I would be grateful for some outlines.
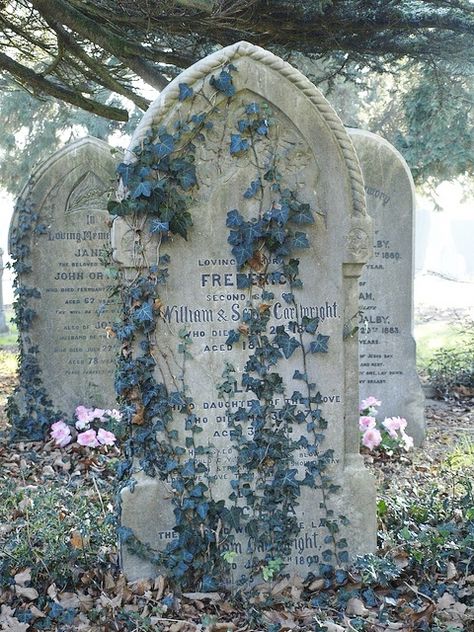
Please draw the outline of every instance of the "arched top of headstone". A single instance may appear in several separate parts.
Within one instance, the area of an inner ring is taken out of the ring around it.
[[[61,205],[55,205],[55,214],[60,213],[68,214],[95,209],[99,201],[105,211],[108,196],[113,185],[111,177],[116,161],[111,152],[111,148],[107,143],[92,136],[87,136],[66,145],[54,153],[47,159],[36,167],[20,194],[10,225],[9,238],[9,251],[12,255],[12,240],[13,234],[18,224],[18,214],[22,202],[31,202],[38,213],[48,199],[53,200],[62,199]]]
[[[349,128],[348,126],[347,130],[351,138],[358,138],[363,142],[365,138],[369,144],[370,142],[372,149],[376,145],[378,150],[386,152],[387,156],[391,156],[394,165],[396,163],[394,159],[399,163],[401,168],[405,171],[414,200],[415,194],[415,186],[412,174],[409,166],[402,154],[388,141],[383,137],[370,131],[358,128]]]
[[[366,210],[363,180],[358,159],[351,140],[339,117],[320,91],[299,71],[277,56],[262,48],[244,41],[241,41],[218,51],[197,62],[185,70],[168,85],[150,106],[136,129],[129,146],[130,151],[137,146],[151,128],[159,121],[164,121],[174,108],[179,106],[180,84],[185,83],[195,91],[214,73],[230,62],[238,68],[240,63],[245,60],[251,60],[256,67],[263,66],[298,90],[303,97],[312,103],[316,112],[336,139],[340,151],[345,161],[351,185],[353,202],[351,216],[366,216]],[[271,93],[280,91],[281,83],[272,77],[261,88],[263,98],[268,98]],[[239,84],[238,71],[236,75],[237,92],[249,86]],[[290,93],[292,102],[296,101],[294,88]],[[133,157],[130,153],[125,160],[132,161]],[[251,89],[258,92],[255,85]],[[287,114],[291,114],[290,107]]]

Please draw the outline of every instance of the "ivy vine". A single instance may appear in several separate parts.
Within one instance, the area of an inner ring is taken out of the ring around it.
[[[12,427],[12,440],[43,440],[50,428],[51,423],[57,419],[57,414],[43,384],[38,358],[39,349],[31,340],[29,333],[37,313],[32,304],[35,299],[42,298],[38,288],[28,286],[24,281],[26,275],[31,272],[30,245],[32,234],[44,234],[47,230],[44,224],[39,223],[38,214],[26,197],[18,201],[15,211],[16,223],[12,226],[9,245],[13,262],[8,265],[15,271],[14,284],[14,321],[19,331],[18,372],[18,385],[8,399],[6,409],[7,415]]]
[[[227,422],[237,457],[232,473],[230,504],[212,497],[213,476],[208,464],[213,446],[200,446],[196,436],[202,431],[186,381],[186,367],[193,350],[189,333],[182,327],[177,340],[181,371],[169,384],[157,377],[166,358],[156,347],[156,328],[164,325],[162,290],[166,287],[171,257],[163,254],[152,266],[147,263],[145,241],[153,233],[158,248],[175,234],[187,239],[192,227],[193,190],[198,184],[195,160],[197,143],[206,143],[206,132],[212,128],[211,115],[218,111],[211,102],[206,112],[195,112],[185,121],[178,120],[172,128],[151,129],[134,150],[134,162],[120,164],[117,170],[123,186],[123,198],[109,202],[109,212],[127,220],[135,233],[135,251],[142,258],[131,279],[123,273],[121,283],[123,318],[114,331],[122,345],[115,386],[122,403],[123,418],[129,427],[124,460],[119,467],[118,476],[133,489],[136,471],[166,481],[172,492],[176,536],[162,551],[143,544],[126,526],[119,529],[123,543],[130,551],[151,561],[182,588],[213,590],[221,584],[227,567],[237,549],[238,534],[244,532],[248,539],[248,578],[260,572],[267,578],[284,569],[284,561],[301,529],[296,510],[303,485],[320,491],[320,527],[326,528],[326,547],[314,562],[314,572],[329,578],[337,566],[347,562],[347,543],[340,534],[340,525],[347,523],[343,515],[335,516],[330,507],[330,495],[337,491],[328,470],[334,459],[334,451],[323,446],[327,424],[321,413],[322,396],[308,374],[308,356],[328,352],[329,337],[318,332],[319,319],[306,316],[297,299],[302,285],[297,254],[311,245],[305,227],[315,222],[314,209],[299,200],[296,192],[285,187],[277,153],[263,162],[258,151],[259,142],[272,136],[274,124],[271,108],[264,101],[244,103],[237,125],[228,135],[228,152],[237,159],[248,156],[257,173],[241,195],[257,202],[258,214],[247,221],[237,208],[227,212],[228,242],[236,263],[237,289],[248,292],[239,327],[231,331],[225,343],[230,347],[241,345],[250,352],[242,376],[228,362],[216,390],[221,398],[237,401],[237,390],[253,394],[254,398],[229,409]],[[274,284],[285,284],[287,291],[281,295],[296,317],[286,325],[274,327],[270,323]],[[229,64],[209,80],[211,85],[231,102],[236,92],[231,74],[238,69]],[[300,359],[300,368],[294,371],[293,378],[301,383],[301,390],[288,393],[278,367],[291,357]],[[197,102],[193,88],[183,83],[179,85],[179,100]],[[307,453],[304,476],[295,465],[297,451]]]

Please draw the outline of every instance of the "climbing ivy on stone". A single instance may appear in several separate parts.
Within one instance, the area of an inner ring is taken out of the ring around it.
[[[204,460],[213,447],[198,445],[197,436],[201,431],[186,381],[186,362],[192,355],[191,339],[185,327],[180,330],[176,343],[182,369],[171,387],[158,379],[160,359],[155,351],[154,333],[163,323],[164,292],[172,259],[164,254],[155,265],[148,265],[145,256],[132,281],[122,276],[123,320],[114,330],[122,345],[115,386],[122,403],[123,416],[130,430],[125,446],[125,457],[117,473],[132,490],[138,470],[167,482],[172,491],[176,537],[159,552],[140,542],[129,529],[121,528],[122,542],[135,554],[149,559],[183,589],[215,590],[224,580],[227,551],[232,551],[236,533],[244,531],[249,540],[252,558],[248,577],[261,572],[265,578],[284,568],[281,558],[289,555],[300,528],[295,511],[303,485],[321,490],[321,525],[328,529],[319,572],[328,577],[337,565],[347,561],[346,541],[338,535],[343,517],[332,514],[328,497],[337,489],[326,470],[335,456],[323,446],[327,424],[319,409],[322,398],[307,372],[307,354],[328,352],[329,337],[318,332],[318,318],[297,317],[286,326],[270,326],[270,308],[274,297],[273,286],[283,281],[288,287],[282,298],[300,314],[296,291],[302,288],[297,254],[311,245],[305,227],[314,223],[314,209],[299,200],[296,192],[285,187],[277,153],[263,164],[258,155],[258,143],[272,135],[273,122],[271,109],[263,100],[245,103],[235,129],[228,130],[228,152],[238,160],[248,156],[257,171],[242,193],[243,200],[256,200],[259,213],[247,220],[238,208],[227,211],[228,243],[236,262],[237,287],[249,294],[238,327],[230,332],[226,345],[244,345],[250,352],[239,384],[234,366],[227,364],[217,391],[222,398],[232,400],[238,388],[253,394],[253,399],[235,408],[227,417],[231,441],[237,453],[230,504],[211,498],[212,476]],[[177,121],[172,130],[164,126],[149,130],[138,146],[133,148],[134,161],[118,165],[122,188],[121,198],[108,204],[110,213],[126,219],[135,231],[135,252],[145,254],[144,239],[153,233],[157,248],[175,235],[186,240],[197,219],[192,217],[193,189],[198,185],[199,169],[195,162],[196,145],[206,142],[206,131],[212,128],[211,115],[218,111],[213,105],[209,111],[191,114],[187,121]],[[210,84],[230,101],[236,94],[231,74],[237,69],[229,64],[211,78]],[[298,357],[301,363],[292,378],[301,382],[301,390],[288,393],[278,367],[289,359]],[[296,451],[305,449],[309,457],[303,478],[294,464]],[[197,99],[193,89],[185,83],[179,84],[179,101]],[[256,286],[261,291],[257,301],[251,292]],[[264,203],[269,193],[272,201],[268,209]],[[299,425],[306,433],[291,432]],[[277,262],[277,268],[270,269],[269,262]]]

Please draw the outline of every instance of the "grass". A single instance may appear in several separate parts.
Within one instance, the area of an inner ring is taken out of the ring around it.
[[[0,375],[5,376],[12,376],[16,373],[17,367],[17,356],[16,352],[9,351],[0,349]]]
[[[424,370],[440,349],[454,349],[458,347],[466,340],[466,334],[459,325],[454,324],[443,321],[432,321],[420,324],[415,327],[415,337],[417,345],[417,365],[420,370]]]
[[[6,321],[9,328],[9,333],[0,333],[0,347],[8,347],[17,345],[17,337],[18,333],[16,325],[12,321],[14,314],[12,308],[5,310]]]

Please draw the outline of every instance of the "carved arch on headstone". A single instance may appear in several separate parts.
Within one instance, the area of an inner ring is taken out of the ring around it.
[[[173,81],[169,85],[151,105],[137,127],[131,141],[130,147],[134,146],[140,142],[157,119],[165,117],[169,110],[177,102],[179,95],[179,83],[186,83],[190,86],[194,86],[211,74],[226,65],[244,57],[248,57],[257,62],[267,66],[280,74],[291,83],[312,102],[327,125],[336,137],[345,160],[351,183],[353,202],[351,214],[355,216],[366,216],[366,207],[364,185],[358,158],[351,140],[341,121],[330,104],[319,90],[300,72],[292,66],[267,50],[244,41],[242,41],[218,51],[197,62],[184,71]]]
[[[87,136],[65,146],[50,156],[46,161],[42,163],[30,178],[23,188],[18,199],[28,203],[31,193],[35,189],[35,210],[39,211],[51,196],[55,197],[61,188],[66,186],[73,192],[69,196],[64,208],[65,213],[82,210],[87,197],[88,207],[100,199],[100,207],[97,203],[93,206],[94,210],[101,210],[106,211],[106,202],[108,193],[112,190],[113,186],[109,171],[102,162],[111,160],[110,153],[111,148],[107,143],[91,136]],[[69,156],[79,157],[84,154],[84,161],[83,166],[74,164],[73,168],[62,173],[60,177],[53,181],[43,177],[53,170],[56,164],[65,160]],[[9,254],[12,250],[11,240],[18,221],[18,214],[16,210],[12,218],[9,231]],[[94,147],[97,158],[91,166],[90,159],[92,146]],[[98,158],[102,152],[104,160]],[[93,189],[94,193],[93,200],[90,194]],[[71,199],[77,190],[75,197]],[[78,203],[82,204],[80,209]]]

